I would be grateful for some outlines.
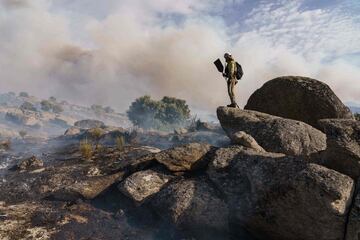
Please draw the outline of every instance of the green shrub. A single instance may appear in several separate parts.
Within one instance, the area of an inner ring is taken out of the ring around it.
[[[178,99],[170,97],[165,97],[160,101],[152,100],[150,96],[142,96],[134,101],[129,108],[127,114],[131,122],[136,126],[146,129],[171,130],[179,126],[183,126],[190,117],[190,110],[185,100]]]
[[[36,111],[38,110],[36,108],[32,103],[28,102],[24,102],[20,107],[21,110]]]
[[[55,102],[53,102],[49,100],[44,100],[40,102],[41,106],[41,109],[44,111],[51,111],[55,113],[60,113],[64,111],[63,107],[59,104]]]

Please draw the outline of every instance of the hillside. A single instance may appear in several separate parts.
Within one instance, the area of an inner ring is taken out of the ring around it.
[[[74,104],[64,101],[59,101],[54,98],[48,100],[44,100],[24,93],[17,95],[14,93],[4,93],[0,95],[0,123],[1,131],[0,135],[4,138],[9,137],[17,137],[20,130],[26,131],[30,135],[38,137],[48,137],[61,135],[76,122],[80,120],[89,119],[100,120],[109,126],[122,127],[130,127],[131,125],[125,114],[117,113],[109,107],[105,108],[97,105],[87,107]]]

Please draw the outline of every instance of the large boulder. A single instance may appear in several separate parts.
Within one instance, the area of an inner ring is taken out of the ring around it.
[[[124,144],[128,137],[128,132],[121,128],[118,128],[118,129],[110,131],[102,136],[99,142],[101,145],[110,146],[115,145],[119,145],[119,139],[123,139],[124,140]]]
[[[75,126],[69,128],[65,131],[64,135],[67,136],[75,136],[80,134],[82,130],[80,128],[76,127],[73,127]]]
[[[172,182],[152,198],[150,203],[153,209],[166,221],[173,224],[178,228],[189,233],[197,239],[227,239],[226,234],[228,231],[228,211],[226,203],[219,194],[205,178],[201,177],[202,178],[182,179]]]
[[[211,145],[203,143],[191,143],[169,149],[156,154],[154,157],[156,161],[166,166],[169,171],[175,172],[179,172],[196,170],[204,167],[207,163],[208,158],[207,157],[207,153],[213,148]]]
[[[72,184],[59,189],[51,194],[50,197],[51,199],[67,201],[74,201],[78,199],[93,199],[102,193],[106,190],[113,184],[121,180],[124,176],[124,172],[120,172],[110,175],[106,176],[92,177],[84,180],[78,181]]]
[[[345,240],[359,240],[360,238],[360,188],[359,190],[360,185],[360,181],[358,181],[357,186],[357,191],[355,194],[354,201],[351,209],[349,213],[348,224],[346,228],[347,229],[346,236]]]
[[[287,156],[280,154],[261,152],[237,146],[223,148],[216,151],[213,161],[209,164],[208,175],[212,181],[222,193],[228,203],[230,215],[230,223],[236,232],[237,226],[243,226],[255,236],[260,239],[295,240],[338,240],[343,239],[347,220],[347,215],[352,198],[354,183],[352,179],[335,171],[313,163],[308,163],[299,157]]]
[[[322,161],[324,165],[335,170],[350,176],[355,179],[360,176],[360,121],[353,120],[347,119],[324,119],[319,122],[321,129],[326,133],[327,137],[327,148],[322,154]]]
[[[43,161],[34,156],[31,157],[23,160],[18,164],[17,165],[17,169],[21,171],[32,170],[40,168],[42,168],[44,165]]]
[[[39,121],[39,116],[32,112],[26,111],[22,111],[18,109],[11,109],[13,110],[8,110],[5,116],[5,118],[6,120],[15,124],[21,125],[34,128],[40,128],[42,124],[40,120]]]
[[[242,131],[240,131],[235,133],[231,136],[231,139],[234,144],[240,145],[245,147],[254,149],[258,151],[265,151],[256,141],[252,136]]]
[[[104,128],[105,126],[105,125],[102,121],[90,119],[84,119],[86,120],[81,120],[74,123],[74,126],[83,129],[100,128]]]
[[[223,128],[229,137],[233,139],[234,134],[239,131],[243,131],[251,135],[257,142],[257,143],[267,151],[272,152],[284,153],[290,155],[306,155],[326,149],[326,138],[325,134],[305,123],[299,121],[278,117],[271,115],[254,111],[237,109],[238,108],[219,107],[217,110],[218,117]]]
[[[314,79],[297,76],[286,76],[282,77],[276,78],[267,82],[259,89],[254,92],[250,97],[245,107],[245,109],[258,111],[286,118],[302,121],[315,127],[319,127],[318,120],[328,118],[352,118],[351,112],[340,100],[330,88],[329,86],[324,83]]]
[[[172,178],[172,176],[160,173],[153,170],[146,170],[144,171],[140,171],[133,174],[127,178],[118,185],[119,190],[125,195],[129,197],[137,203],[142,203],[146,199],[156,193],[160,191],[163,186]]]

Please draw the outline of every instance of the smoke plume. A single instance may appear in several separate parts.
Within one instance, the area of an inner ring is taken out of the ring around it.
[[[348,101],[359,101],[360,84],[356,82],[360,72],[360,67],[341,59],[330,61],[325,60],[332,54],[337,56],[345,55],[360,49],[353,36],[346,39],[328,39],[326,47],[319,42],[317,34],[326,38],[334,29],[323,30],[311,26],[318,24],[333,24],[333,28],[343,28],[333,15],[339,16],[347,27],[348,34],[360,33],[357,26],[348,26],[351,19],[345,18],[338,12],[327,12],[315,10],[301,10],[300,5],[283,3],[283,6],[275,6],[276,14],[289,18],[280,20],[305,27],[305,29],[284,24],[280,26],[277,19],[268,19],[261,11],[275,7],[269,6],[264,2],[247,14],[247,20],[243,21],[241,26],[229,23],[220,13],[230,6],[241,6],[244,1],[198,1],[190,0],[174,2],[165,0],[143,1],[106,1],[102,4],[97,1],[75,1],[71,4],[64,0],[58,2],[42,0],[33,1],[19,0],[0,0],[0,91],[27,91],[34,95],[45,98],[52,96],[86,105],[95,104],[111,105],[121,111],[125,111],[134,99],[145,94],[158,98],[166,95],[186,99],[190,105],[196,109],[214,112],[215,106],[227,104],[228,100],[225,81],[215,68],[212,62],[229,50],[242,65],[244,70],[244,78],[237,86],[237,90],[239,105],[244,105],[250,94],[268,80],[281,75],[303,75],[319,79],[329,84],[342,99]],[[344,41],[351,42],[350,47],[335,51],[338,47],[337,43]],[[260,15],[268,22],[261,24]],[[326,20],[335,18],[335,23]],[[300,36],[307,31],[307,36]]]

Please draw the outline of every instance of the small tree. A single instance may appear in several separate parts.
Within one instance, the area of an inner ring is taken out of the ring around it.
[[[165,96],[161,101],[162,105],[162,107],[159,112],[160,116],[159,117],[163,122],[172,124],[176,124],[180,125],[190,118],[190,110],[185,100],[178,99],[170,97]]]
[[[159,127],[160,123],[158,119],[156,119],[156,117],[160,108],[160,103],[151,99],[151,97],[147,95],[144,96],[139,98],[134,101],[127,112],[127,114],[131,122],[136,126],[138,126],[146,129]]]
[[[130,120],[134,125],[147,129],[152,128],[162,130],[169,130],[183,125],[189,119],[190,115],[190,110],[185,100],[178,99],[170,97],[165,97],[160,101],[152,100],[150,96],[144,96],[135,100],[131,105],[127,113]]]
[[[99,147],[99,143],[101,138],[104,133],[104,130],[100,128],[95,128],[90,130],[89,131],[90,135],[93,140],[94,140],[96,145],[95,144],[95,149],[98,149]]]

